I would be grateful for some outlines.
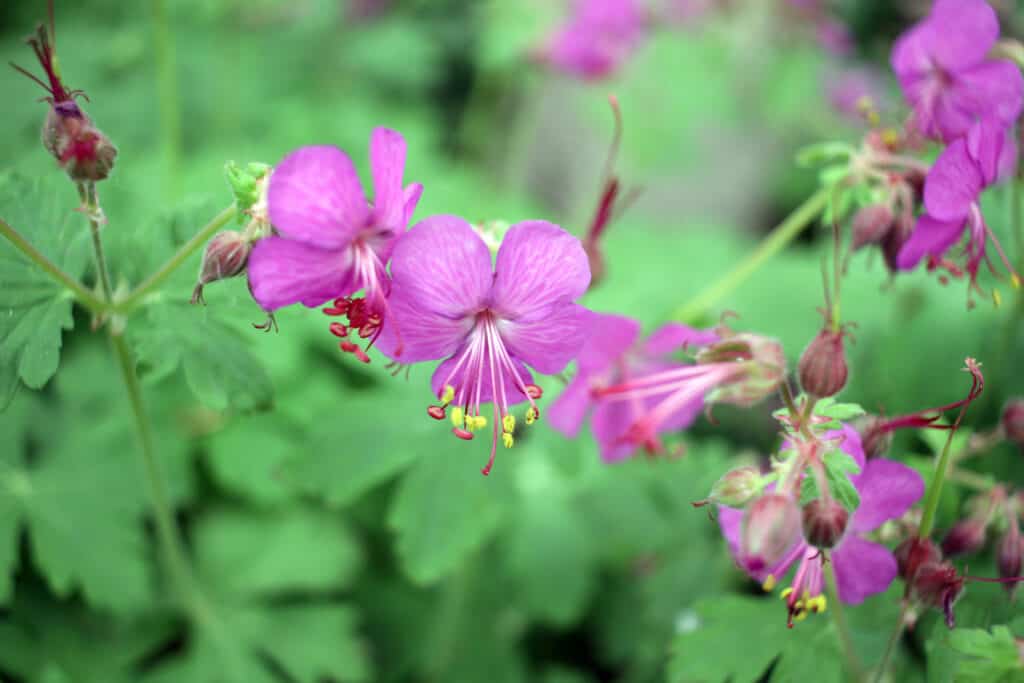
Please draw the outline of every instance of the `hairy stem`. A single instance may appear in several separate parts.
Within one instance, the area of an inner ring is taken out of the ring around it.
[[[162,266],[139,285],[122,300],[115,305],[115,309],[121,313],[127,313],[139,305],[148,294],[157,288],[196,251],[204,246],[207,241],[221,228],[234,218],[237,210],[233,204],[223,210],[185,244]]]
[[[941,492],[951,458],[951,446],[956,430],[951,428],[948,432],[947,438],[940,455],[936,470],[928,486],[922,518],[919,530],[919,538],[924,539],[929,538],[933,528]]]
[[[176,199],[181,193],[181,163],[182,133],[181,112],[177,74],[175,47],[164,0],[152,0],[151,6],[153,27],[153,37],[157,76],[160,120],[165,168],[165,176],[164,180],[165,194],[168,199]]]
[[[839,597],[837,581],[831,562],[826,562],[823,567],[829,595],[830,607],[829,611],[837,631],[849,673],[857,681],[865,680],[865,670],[856,652],[850,632],[843,605]]]
[[[64,287],[69,290],[80,303],[92,312],[97,314],[103,312],[106,308],[106,303],[98,298],[81,283],[64,271],[40,252],[16,230],[0,218],[0,232],[5,238],[43,271]]]
[[[672,317],[684,323],[693,324],[703,317],[711,307],[740,286],[765,263],[777,254],[815,220],[826,206],[830,190],[824,187],[807,199],[765,237],[755,250],[724,276],[701,291],[689,302],[675,311]]]
[[[83,200],[83,205],[88,217],[96,266],[101,289],[105,302],[113,302],[113,290],[110,283],[110,279],[102,244],[101,233],[103,216],[94,184],[90,182],[80,187],[80,193]]]

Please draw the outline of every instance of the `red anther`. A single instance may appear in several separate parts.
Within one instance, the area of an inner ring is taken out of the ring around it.
[[[542,388],[537,385],[533,384],[527,384],[525,388],[527,396],[532,399],[536,400],[541,398],[543,394]]]
[[[463,440],[471,440],[474,438],[474,434],[466,429],[460,428],[453,428],[452,433],[457,437]]]
[[[347,312],[350,303],[348,299],[343,297],[338,297],[333,302],[333,307],[339,310],[343,313]]]
[[[368,338],[374,334],[379,327],[370,323],[367,323],[358,328],[358,336],[363,339]]]
[[[365,364],[370,364],[370,358],[361,347],[356,347],[354,351],[352,352],[356,357],[360,361]]]
[[[325,315],[334,316],[340,316],[345,314],[345,310],[334,307],[328,307],[321,310]]]
[[[431,405],[427,407],[427,412],[429,416],[436,420],[443,420],[446,416],[446,412],[444,407],[439,405]]]
[[[340,342],[339,346],[342,351],[348,353],[354,353],[359,347],[354,343],[350,341],[346,340],[341,342]]]
[[[382,322],[382,316],[378,313],[374,313],[368,316],[367,325],[380,326]]]
[[[348,328],[344,324],[337,322],[331,322],[329,328],[331,333],[340,338],[345,338],[348,334]]]

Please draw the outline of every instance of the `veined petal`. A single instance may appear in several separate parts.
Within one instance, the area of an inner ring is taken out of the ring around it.
[[[540,311],[533,311],[529,317],[512,320],[501,319],[498,323],[500,334],[509,352],[541,373],[552,374],[559,372],[579,353],[584,341],[583,313],[587,310],[573,303],[561,302]]]
[[[585,339],[576,360],[581,373],[600,372],[608,368],[618,359],[622,357],[638,338],[641,326],[638,321],[621,315],[598,313],[583,308],[581,313]]]
[[[492,402],[495,398],[495,392],[491,379],[491,362],[485,359],[482,365],[474,368],[470,361],[460,362],[464,349],[460,349],[455,355],[442,362],[434,372],[431,382],[433,391],[438,397],[442,395],[446,386],[451,385],[456,389],[455,404],[461,405],[466,402],[473,404],[477,402],[476,388],[479,383],[479,403]],[[496,363],[493,368],[499,396],[505,405],[512,405],[526,401],[527,397],[518,387],[520,382],[524,385],[533,383],[532,375],[520,362],[513,360],[516,376],[508,368]],[[461,393],[464,387],[466,394]]]
[[[506,234],[498,251],[492,295],[492,308],[504,318],[512,320],[522,317],[534,319],[537,312],[547,309],[554,304],[574,301],[586,291],[590,281],[590,273],[587,257],[578,239],[557,226],[543,221],[528,221],[513,225]]]
[[[960,138],[949,145],[937,159],[927,176],[924,192],[924,204],[929,215],[940,221],[963,220],[980,192],[984,181],[978,161],[970,156],[966,139]]]
[[[476,313],[485,304],[493,279],[490,252],[485,244],[465,220],[456,216],[439,215],[426,218],[399,239],[392,254],[392,277],[395,288],[400,289],[410,305],[441,317],[453,319]]]
[[[840,599],[847,604],[859,604],[867,597],[885,591],[897,575],[897,563],[891,552],[883,546],[863,539],[852,533],[846,536],[831,555],[837,582]]]
[[[576,437],[592,403],[590,380],[589,376],[581,372],[574,378],[551,404],[545,412],[545,419],[552,427],[567,437],[572,438]]]
[[[333,250],[323,249],[280,237],[273,236],[257,241],[248,260],[248,279],[253,297],[265,310],[272,311],[287,305],[300,302],[306,306],[315,307],[333,298],[350,294],[358,288],[353,281],[351,252],[347,249]]]
[[[268,212],[271,221],[281,236],[324,248],[335,249],[347,245],[366,224],[369,214],[367,202],[357,174],[349,157],[338,148],[329,146],[302,147],[288,155],[273,171],[268,186]]]
[[[382,263],[387,263],[391,258],[394,249],[400,237],[404,234],[407,227],[422,194],[423,186],[417,182],[405,188],[403,196],[404,206],[402,214],[402,219],[397,232],[385,235],[383,239],[373,240],[373,247]]]
[[[372,133],[370,147],[370,159],[374,189],[374,223],[382,228],[396,232],[404,230],[405,198],[402,183],[407,151],[407,146],[403,136],[396,131],[385,128],[376,128]]]
[[[851,531],[864,532],[872,531],[888,520],[900,517],[920,499],[924,492],[924,481],[916,471],[905,465],[888,459],[877,458],[869,461],[859,475],[853,475],[852,480],[860,495],[861,502],[850,523]]]
[[[420,305],[417,300],[410,296],[405,285],[392,282],[391,294],[388,299],[381,331],[374,345],[389,358],[404,364],[440,359],[453,354],[462,344],[474,326],[474,319],[470,316],[448,316],[439,314]]]
[[[644,355],[653,356],[663,356],[681,350],[685,347],[694,348],[711,344],[719,340],[719,335],[712,330],[698,330],[679,323],[668,323],[657,329],[644,342],[642,346]]]
[[[964,221],[962,219],[951,221],[939,221],[926,214],[919,217],[916,225],[908,240],[901,249],[897,261],[898,267],[902,270],[909,270],[916,266],[925,255],[931,255],[939,257],[955,244],[962,234]]]

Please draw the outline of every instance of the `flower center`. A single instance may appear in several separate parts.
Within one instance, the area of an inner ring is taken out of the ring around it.
[[[369,363],[370,359],[364,349],[349,338],[353,334],[360,339],[367,340],[366,349],[371,347],[379,335],[388,306],[386,298],[389,290],[389,282],[384,267],[376,253],[361,237],[353,243],[350,249],[352,261],[352,282],[365,293],[363,297],[352,296],[335,298],[330,307],[322,309],[327,316],[346,318],[345,322],[334,321],[329,324],[330,332],[340,339],[339,348],[344,352],[352,354],[363,363]]]

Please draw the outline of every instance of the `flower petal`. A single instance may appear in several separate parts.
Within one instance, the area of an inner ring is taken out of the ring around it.
[[[572,302],[585,292],[590,282],[590,273],[587,257],[578,239],[554,224],[542,221],[528,221],[513,225],[505,235],[497,255],[492,300],[493,307],[503,318],[511,320],[522,317],[536,318],[536,313],[547,309],[555,304]]]
[[[582,314],[582,323],[586,337],[577,359],[578,366],[581,373],[601,372],[608,368],[628,350],[637,340],[640,330],[640,323],[633,319],[619,315],[598,313],[583,309]]]
[[[952,246],[956,243],[963,233],[963,220],[945,221],[939,221],[928,215],[924,214],[918,218],[917,224],[906,243],[902,247],[898,255],[897,264],[900,270],[908,270],[914,268],[926,254],[940,257]]]
[[[578,373],[575,377],[551,404],[545,412],[545,417],[549,424],[557,431],[570,438],[576,437],[589,409],[593,402],[589,378],[586,374]]]
[[[391,294],[388,298],[382,327],[374,346],[391,359],[406,364],[444,358],[453,354],[462,344],[473,328],[474,322],[473,317],[440,315],[420,305],[405,285],[392,283]]]
[[[268,186],[268,211],[271,222],[281,236],[325,248],[338,248],[347,245],[365,225],[370,211],[354,165],[347,155],[336,147],[326,146],[302,147],[288,155],[273,171]]]
[[[436,396],[441,397],[446,386],[450,385],[456,388],[456,397],[454,403],[460,405],[471,400],[476,402],[475,383],[480,382],[480,395],[479,402],[483,404],[494,400],[494,392],[491,379],[491,364],[485,360],[482,368],[471,369],[465,362],[459,367],[458,362],[463,350],[461,350],[452,357],[442,362],[434,372],[431,382],[432,388]],[[500,366],[494,366],[495,378],[504,392],[503,401],[505,405],[514,405],[528,400],[526,395],[517,388],[520,382],[525,385],[534,383],[532,376],[527,368],[517,361],[513,361],[518,379],[508,370]],[[464,386],[473,387],[473,397],[460,396],[459,389]]]
[[[978,162],[969,155],[967,141],[961,138],[949,145],[940,155],[927,175],[924,191],[924,203],[928,214],[937,220],[944,221],[961,220],[966,217],[972,203],[975,202],[983,186],[984,180]]]
[[[475,313],[485,303],[493,279],[490,252],[485,244],[465,220],[456,216],[441,215],[425,218],[399,239],[393,251],[391,268],[394,287],[401,290],[409,305],[421,308],[423,312],[454,319]]]
[[[530,317],[513,320],[499,319],[498,328],[508,351],[515,357],[523,361],[540,373],[553,374],[562,371],[569,362],[578,355],[584,342],[583,307],[570,303],[560,303],[539,311],[533,311]]]
[[[831,555],[841,602],[848,604],[859,604],[867,597],[885,591],[897,575],[897,563],[892,553],[884,546],[865,540],[855,534],[849,533]]]
[[[663,356],[683,349],[704,346],[719,341],[719,335],[712,330],[698,330],[679,323],[668,323],[654,331],[644,342],[642,348],[645,355],[652,356]]]
[[[349,249],[329,250],[279,237],[271,236],[258,241],[254,247],[248,262],[248,280],[253,297],[264,310],[271,311],[298,302],[310,307],[315,307],[333,298],[350,294],[358,287],[353,278],[351,253]]]
[[[1015,64],[1006,60],[988,60],[960,74],[951,86],[950,97],[958,107],[971,115],[971,124],[979,117],[992,118],[1008,127],[1020,116],[1024,97],[1024,76]]]
[[[637,444],[633,443],[625,438],[631,426],[640,416],[631,402],[625,401],[599,401],[591,419],[592,433],[598,444],[601,457],[603,462],[610,463],[621,461],[631,456],[637,448]]]
[[[900,517],[918,501],[924,493],[924,483],[922,478],[916,471],[905,465],[888,459],[877,458],[869,461],[861,473],[851,478],[860,495],[861,501],[850,524],[852,530],[858,532],[872,531],[888,520]]]
[[[405,227],[403,220],[406,200],[402,185],[407,150],[407,146],[403,136],[396,131],[385,128],[376,128],[372,133],[370,147],[370,158],[374,189],[374,221],[375,225],[393,232],[403,231]]]
[[[788,570],[791,564],[798,558],[802,556],[808,547],[804,541],[796,542],[780,561],[773,566],[757,571],[751,571],[743,565],[740,548],[744,510],[731,508],[724,506],[719,506],[717,513],[720,529],[727,542],[730,552],[740,568],[750,576],[761,583],[770,575],[780,580]]]
[[[996,13],[985,0],[936,0],[927,22],[930,27],[930,47],[933,57],[938,64],[951,71],[958,71],[983,61],[999,36],[999,25]]]

